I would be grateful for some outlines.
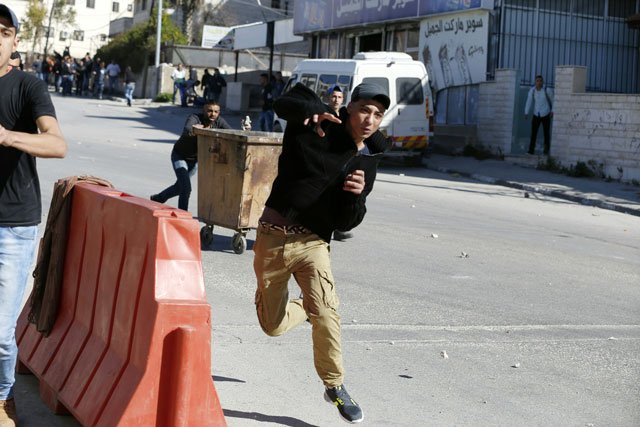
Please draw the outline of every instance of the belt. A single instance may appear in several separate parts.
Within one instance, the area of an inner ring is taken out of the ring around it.
[[[309,234],[313,232],[301,225],[277,225],[273,224],[263,221],[259,221],[260,226],[264,227],[269,230],[279,231],[285,234]]]

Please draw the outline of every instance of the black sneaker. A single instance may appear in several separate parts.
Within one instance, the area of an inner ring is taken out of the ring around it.
[[[158,195],[151,195],[150,198],[150,200],[155,202],[162,203],[159,198]]]
[[[359,423],[363,421],[364,417],[362,410],[356,402],[351,398],[343,385],[333,388],[326,388],[325,390],[324,397],[326,401],[336,406],[342,419],[350,423]]]
[[[335,230],[333,234],[333,239],[339,241],[343,241],[347,239],[353,238],[353,234],[350,232],[345,232],[337,230]]]

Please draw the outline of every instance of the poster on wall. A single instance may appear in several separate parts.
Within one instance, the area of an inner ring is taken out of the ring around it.
[[[478,83],[486,80],[489,14],[485,11],[474,11],[431,18],[421,21],[419,45],[419,58],[425,65],[432,85],[436,91],[448,87]]]

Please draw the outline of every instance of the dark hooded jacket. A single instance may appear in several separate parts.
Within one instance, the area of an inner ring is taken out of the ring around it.
[[[375,164],[365,170],[365,187],[363,192],[359,195],[344,191],[342,186],[349,167],[358,153],[356,145],[347,130],[345,125],[348,120],[346,109],[341,110],[341,124],[325,121],[321,124],[326,135],[320,138],[312,126],[303,126],[303,121],[313,115],[332,111],[317,97],[316,93],[299,83],[275,102],[274,109],[279,116],[288,121],[283,140],[283,148],[278,163],[278,175],[274,181],[271,193],[265,204],[289,220],[303,225],[329,243],[333,230],[347,231],[357,226],[363,219],[366,212],[365,199],[372,189],[376,174]],[[381,153],[389,148],[389,143],[382,133],[378,131],[364,141],[372,155]]]

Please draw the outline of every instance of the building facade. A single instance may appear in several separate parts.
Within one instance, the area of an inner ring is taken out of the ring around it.
[[[404,52],[425,63],[436,95],[436,124],[476,124],[478,84],[494,79],[496,69],[515,69],[520,71],[520,85],[532,86],[535,75],[542,74],[549,86],[553,86],[555,66],[567,64],[585,66],[590,70],[586,85],[588,91],[619,93],[640,93],[640,31],[630,28],[624,20],[640,11],[640,0],[296,0],[294,17],[294,34],[312,36],[311,56],[318,58],[349,58],[359,51],[390,50]]]
[[[115,20],[133,17],[133,0],[66,0],[66,7],[75,9],[76,14],[75,23],[71,25],[66,25],[49,18],[53,0],[42,0],[48,12],[45,21],[45,29],[43,37],[37,41],[22,39],[19,50],[24,51],[33,51],[37,53],[43,53],[46,45],[48,54],[55,52],[62,54],[67,48],[73,57],[83,57],[88,51],[92,56],[101,47],[108,43],[110,35],[110,23]],[[23,24],[27,18],[28,0],[8,0],[3,2],[14,11]]]

